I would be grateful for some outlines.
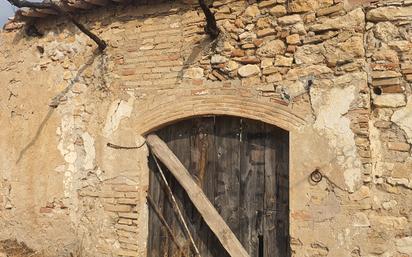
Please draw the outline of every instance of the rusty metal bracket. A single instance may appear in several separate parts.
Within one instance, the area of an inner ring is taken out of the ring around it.
[[[108,141],[107,146],[115,149],[125,149],[127,150],[138,149],[142,147],[146,144],[146,141],[144,141],[141,145],[137,146],[123,146],[117,145],[109,142]]]

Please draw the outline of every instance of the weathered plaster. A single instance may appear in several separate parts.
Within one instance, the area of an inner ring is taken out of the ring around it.
[[[351,104],[354,100],[358,90],[353,86],[349,86],[345,88],[333,88],[329,91],[325,91],[316,87],[311,90],[312,105],[315,112],[316,118],[314,126],[323,136],[327,137],[331,148],[336,149],[336,158],[339,163],[345,167],[344,173],[345,184],[349,191],[354,192],[361,181],[361,165],[357,156],[357,151],[354,139],[354,135],[350,127],[350,120],[344,116],[348,111]]]
[[[394,112],[391,118],[392,121],[401,127],[404,132],[406,133],[408,142],[412,145],[412,96],[409,96],[408,100],[407,101],[407,105],[404,107],[399,109]]]
[[[286,1],[215,1],[212,9],[216,14],[223,35],[212,45],[204,33],[204,19],[195,6],[177,1],[137,6],[103,8],[82,14],[81,20],[109,44],[104,55],[96,55],[93,42],[60,19],[39,20],[37,26],[46,34],[42,38],[25,37],[22,30],[3,32],[0,53],[0,138],[0,239],[16,238],[48,256],[69,256],[81,250],[85,256],[145,256],[148,231],[148,210],[146,198],[149,183],[148,152],[142,136],[175,121],[201,115],[234,115],[262,121],[290,131],[290,227],[293,256],[339,256],[398,257],[410,254],[412,160],[411,151],[411,107],[410,25],[404,15],[410,8],[406,0],[368,2],[368,7],[359,8],[356,1],[335,1],[294,0]],[[143,146],[139,149],[130,150],[109,148],[106,143],[128,146]],[[315,169],[322,173],[323,179],[316,184],[309,178]]]
[[[134,97],[130,97],[128,101],[121,100],[117,100],[111,104],[107,117],[105,125],[103,129],[103,132],[106,137],[108,137],[118,128],[120,123],[122,119],[129,117],[130,117],[131,114],[133,109]]]

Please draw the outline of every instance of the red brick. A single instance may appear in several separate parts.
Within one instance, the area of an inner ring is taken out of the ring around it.
[[[48,207],[41,207],[40,209],[40,213],[49,213],[53,212],[53,209]]]

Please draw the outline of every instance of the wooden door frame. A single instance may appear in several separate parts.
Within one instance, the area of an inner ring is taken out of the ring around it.
[[[165,165],[184,189],[206,223],[219,240],[229,254],[234,257],[250,257],[240,242],[212,204],[204,193],[202,189],[193,179],[188,171],[172,151],[168,148],[167,144],[154,134],[150,134],[147,138],[147,142],[151,150]]]
[[[249,256],[240,242],[216,210],[214,206],[209,201],[207,197],[202,190],[193,179],[187,170],[173,152],[168,148],[167,144],[160,139],[156,134],[152,133],[146,136],[146,141],[153,154],[166,166],[187,193],[192,202],[196,207],[211,230],[217,237],[223,246],[231,256],[242,256],[247,257]],[[288,174],[290,171],[290,152],[288,149]],[[162,126],[163,127],[174,124],[181,120],[177,120],[172,123],[167,123]],[[212,115],[201,115],[204,116],[232,116],[234,115]],[[275,125],[265,123],[270,126],[279,127]],[[286,131],[288,134],[288,138],[290,138],[290,131]],[[192,119],[198,117],[197,116],[187,118]],[[241,119],[245,117],[235,116]],[[290,147],[290,142],[288,142],[288,147]],[[289,222],[287,227],[290,227]]]
[[[218,86],[205,88],[204,86],[194,88],[191,84],[177,92],[164,93],[143,99],[135,104],[133,114],[131,118],[138,120],[134,129],[138,135],[145,136],[163,127],[177,122],[181,120],[203,116],[214,115],[218,116],[223,115],[239,117],[263,122],[267,124],[281,128],[289,133],[289,173],[291,176],[293,169],[292,157],[293,151],[290,147],[292,146],[293,135],[303,128],[308,126],[310,122],[303,116],[293,110],[283,102],[276,100],[262,97],[256,93],[256,89],[252,87],[247,88],[234,85],[230,85],[228,90],[222,89],[221,84],[215,84]],[[147,226],[144,233],[147,238],[149,235],[149,229]],[[148,215],[145,224],[149,224]],[[147,187],[150,183],[147,179]]]

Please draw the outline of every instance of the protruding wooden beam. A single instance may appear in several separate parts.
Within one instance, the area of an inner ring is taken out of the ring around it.
[[[207,34],[209,34],[212,39],[216,39],[219,36],[220,32],[219,27],[218,29],[216,19],[214,15],[211,11],[208,6],[205,2],[205,0],[199,0],[199,4],[203,11],[205,15],[207,23],[206,24],[205,30]]]
[[[89,30],[83,25],[76,20],[72,14],[66,11],[64,6],[66,6],[65,4],[59,5],[53,2],[33,2],[25,0],[7,0],[9,3],[17,7],[22,8],[29,7],[27,8],[44,9],[51,9],[57,12],[68,19],[80,30],[84,33],[94,41],[95,41],[98,46],[100,51],[104,51],[106,49],[107,45],[105,41],[101,39],[95,34]]]
[[[20,10],[22,15],[26,17],[31,17],[40,18],[47,17],[48,15],[44,13],[40,12],[35,9],[29,8],[21,8]]]
[[[58,15],[58,12],[54,10],[50,9],[34,9],[38,12],[43,13],[49,15]]]
[[[84,1],[78,0],[69,0],[71,1],[67,1],[66,3],[68,6],[76,8],[86,10],[91,9],[95,6]]]
[[[84,0],[86,3],[91,4],[97,6],[104,6],[108,4],[109,2],[109,0]]]
[[[114,2],[123,4],[131,2],[133,0],[111,0]]]
[[[192,177],[185,167],[168,147],[166,143],[161,140],[157,135],[149,134],[146,141],[150,148],[153,154],[155,154],[157,158],[163,162],[187,193],[192,202],[204,220],[211,230],[216,236],[231,257],[250,257],[240,242],[206,196],[203,191],[192,178]]]

